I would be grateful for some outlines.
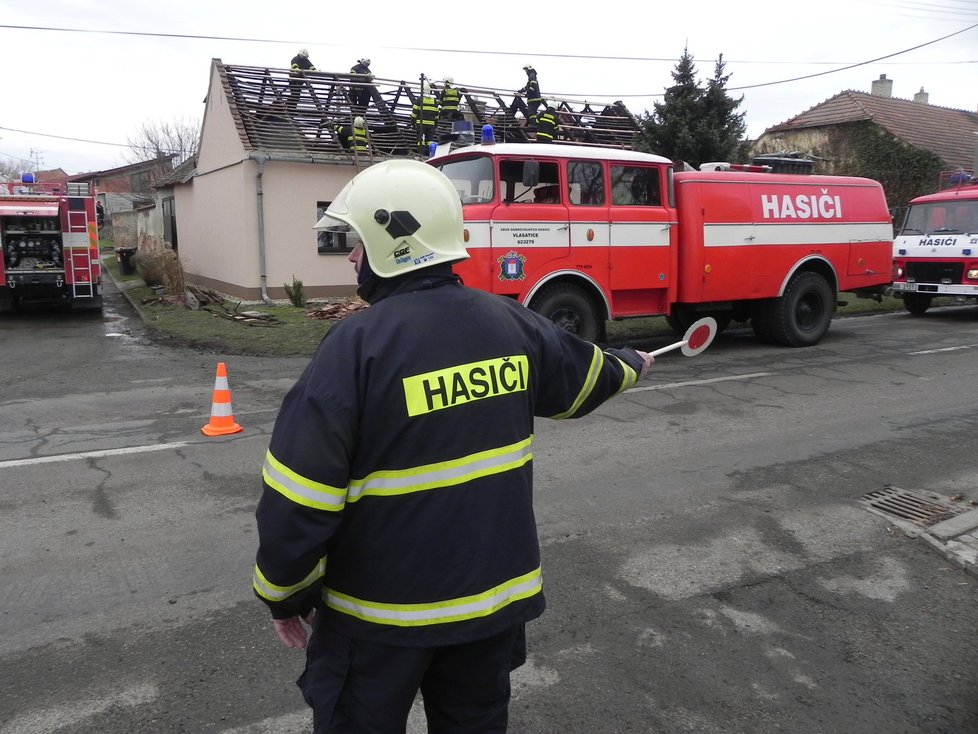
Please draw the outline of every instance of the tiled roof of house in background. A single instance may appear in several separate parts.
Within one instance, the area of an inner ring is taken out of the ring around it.
[[[898,138],[915,147],[933,152],[950,167],[972,168],[975,161],[976,134],[978,130],[978,113],[936,106],[925,103],[847,90],[784,122],[767,129],[764,134],[808,128],[832,126],[866,120],[871,120]]]
[[[360,112],[351,107],[349,89],[363,84],[363,78],[348,74],[313,70],[294,77],[289,69],[255,67],[225,64],[214,59],[242,145],[247,150],[314,158],[350,157],[340,145],[334,129],[337,124],[349,125]],[[416,138],[411,119],[412,106],[420,94],[420,80],[411,82],[374,78],[365,85],[371,100],[363,113],[369,134],[372,155],[404,155],[416,152]],[[457,82],[466,119],[473,123],[474,134],[478,139],[483,124],[493,124],[498,142],[524,142],[531,139],[523,126],[523,99],[515,100],[511,91],[469,87]],[[588,116],[582,105],[563,102],[559,108],[562,126],[567,134],[585,134],[580,118],[593,116],[595,122],[589,133],[596,144],[631,148],[639,129],[637,121],[621,102],[616,102]],[[451,123],[447,120],[439,122],[438,134],[451,133]],[[432,80],[433,91],[437,92],[441,85],[440,80]]]
[[[171,165],[170,161],[177,156],[174,154],[169,154],[160,157],[101,171],[81,173],[69,177],[69,181],[90,181],[135,173]]]
[[[153,181],[152,187],[157,189],[171,186],[175,184],[185,183],[192,178],[195,173],[197,161],[196,154],[181,163],[170,172]]]

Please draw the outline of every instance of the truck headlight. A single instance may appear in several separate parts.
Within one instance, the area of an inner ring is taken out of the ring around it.
[[[972,280],[978,279],[978,269],[972,269],[968,270],[966,274],[967,279]]]

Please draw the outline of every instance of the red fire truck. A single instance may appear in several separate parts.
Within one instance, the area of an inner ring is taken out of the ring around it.
[[[96,202],[92,185],[88,183],[35,183],[28,173],[20,183],[0,183],[0,245],[3,255],[0,265],[0,311],[30,304],[56,304],[77,309],[102,309],[102,286],[96,214]]]
[[[585,146],[506,143],[474,145],[443,153],[441,147],[429,161],[452,179],[462,199],[466,244],[471,258],[455,267],[467,285],[511,297],[587,339],[603,340],[606,320],[663,314],[679,334],[700,316],[713,315],[721,328],[731,321],[750,321],[756,335],[764,341],[792,346],[814,345],[826,334],[841,291],[877,299],[891,279],[892,224],[881,184],[862,178],[769,173],[768,167],[707,164],[709,170],[678,172],[667,158],[633,151]]]
[[[903,224],[893,243],[893,292],[902,298],[906,310],[918,316],[926,312],[935,296],[949,296],[957,298],[978,299],[978,182],[971,171],[959,170],[942,173],[938,192],[913,199],[910,203]]]

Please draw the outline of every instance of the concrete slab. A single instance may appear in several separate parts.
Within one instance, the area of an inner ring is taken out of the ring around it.
[[[927,532],[941,540],[947,540],[969,532],[978,528],[978,509],[974,509],[955,516],[938,524],[931,526]]]

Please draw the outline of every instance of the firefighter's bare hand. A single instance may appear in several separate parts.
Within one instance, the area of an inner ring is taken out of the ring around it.
[[[655,361],[655,358],[648,353],[636,349],[636,352],[643,361],[643,365],[638,379],[644,378]]]
[[[274,619],[273,622],[275,632],[280,641],[287,647],[295,649],[303,649],[307,643],[308,636],[302,620],[311,627],[314,620],[315,612],[313,611],[303,618],[297,616],[285,619]]]

